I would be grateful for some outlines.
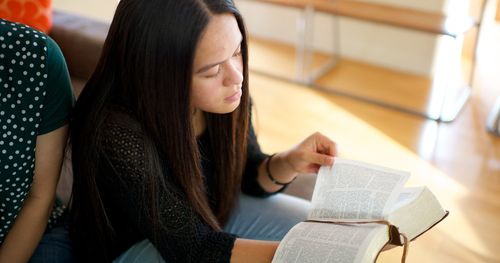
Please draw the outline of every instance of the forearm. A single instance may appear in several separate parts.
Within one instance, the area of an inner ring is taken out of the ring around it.
[[[272,157],[271,161],[269,164],[269,168],[273,178],[278,181],[285,183],[290,182],[297,176],[297,172],[293,170],[293,168],[284,160],[286,153],[282,152],[283,153],[279,153]],[[266,168],[267,163],[270,159],[268,158],[262,162],[258,168],[258,181],[262,188],[266,191],[270,193],[280,190],[284,186],[273,183],[269,177]]]
[[[0,263],[7,262],[27,262],[30,258],[38,245],[46,228],[48,219],[53,205],[54,198],[37,198],[28,196],[16,220],[5,239],[0,249]]]
[[[254,263],[266,262],[267,263],[271,262],[274,255],[279,244],[279,242],[273,241],[266,241],[243,239],[236,239],[232,252],[231,259],[231,263],[245,263],[249,262]]]

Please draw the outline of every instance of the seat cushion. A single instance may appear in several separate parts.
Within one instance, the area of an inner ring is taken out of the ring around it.
[[[107,33],[110,25],[104,22],[60,11],[54,11],[53,18],[53,27],[51,31],[50,36],[54,39],[61,49],[65,57],[71,76],[86,80],[91,76],[98,62]]]
[[[10,21],[23,23],[43,32],[47,34],[50,30],[52,25],[52,0],[2,0],[0,3],[0,17]]]

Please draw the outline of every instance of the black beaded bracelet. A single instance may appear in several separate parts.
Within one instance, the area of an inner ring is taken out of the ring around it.
[[[277,181],[272,175],[270,169],[270,164],[271,160],[276,154],[277,153],[270,155],[268,158],[265,166],[268,177],[274,184],[278,185],[285,186],[293,182],[296,178],[296,177],[291,180],[290,182],[284,183]]]

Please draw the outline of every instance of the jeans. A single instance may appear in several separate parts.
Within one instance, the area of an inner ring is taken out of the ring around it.
[[[43,236],[39,244],[34,253],[28,263],[66,263],[73,262],[72,252],[71,245],[67,228],[62,226],[58,226],[46,231]]]
[[[243,238],[261,240],[273,240],[277,241],[281,240],[294,225],[305,220],[310,206],[308,201],[295,197],[284,194],[279,194],[266,198],[258,198],[245,195],[240,195],[239,200],[239,205],[232,214],[228,223],[224,228],[225,232],[231,233]],[[113,263],[165,263],[159,253],[151,243],[146,239],[135,244],[116,259]]]

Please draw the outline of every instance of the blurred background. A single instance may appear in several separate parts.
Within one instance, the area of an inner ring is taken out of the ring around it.
[[[263,149],[270,153],[287,149],[315,131],[320,131],[338,142],[340,156],[409,171],[413,174],[408,185],[428,185],[451,215],[434,229],[411,244],[408,262],[500,262],[500,255],[497,250],[500,242],[500,137],[486,130],[488,116],[494,109],[495,102],[500,95],[500,12],[497,0],[396,0],[332,1],[344,3],[332,5],[326,1],[286,0],[273,1],[247,0],[235,0],[246,21],[250,37],[250,86],[255,105],[254,123]],[[53,8],[109,23],[118,2],[114,0],[53,0]],[[399,262],[402,250],[398,248],[381,254],[377,262]]]

